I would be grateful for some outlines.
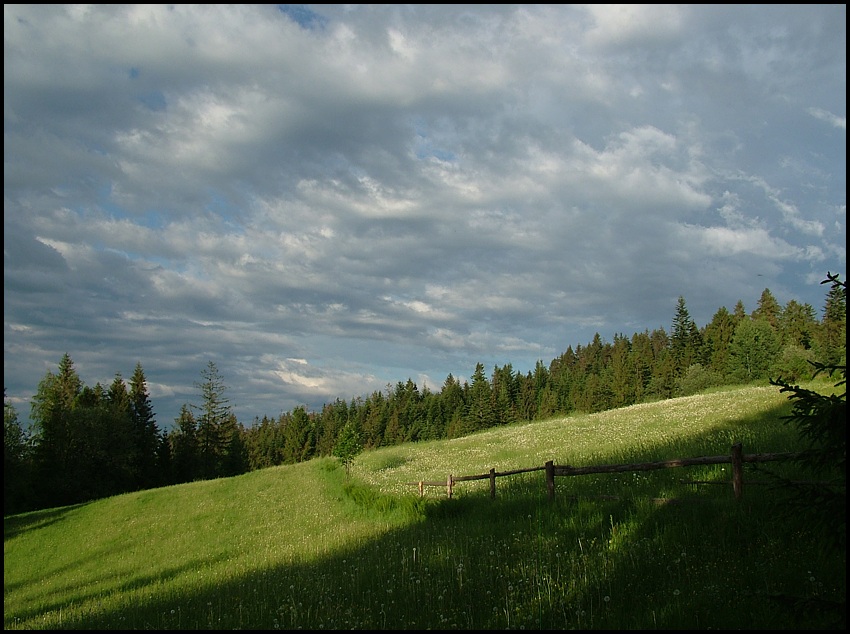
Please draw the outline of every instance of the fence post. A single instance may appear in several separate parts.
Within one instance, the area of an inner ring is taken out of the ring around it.
[[[420,497],[423,497],[424,495],[424,483],[421,479],[418,484],[419,491]]]
[[[554,500],[555,494],[555,481],[554,468],[553,461],[550,460],[545,463],[545,471],[548,497],[550,501]]]
[[[740,500],[742,496],[743,476],[743,460],[742,443],[738,442],[732,446],[732,463],[733,489],[736,500]]]
[[[449,474],[447,480],[447,496],[448,498],[452,498],[452,496],[453,478],[451,474]]]
[[[495,468],[491,468],[489,474],[490,478],[490,495],[491,499],[495,499],[496,495],[496,491],[495,484],[496,484],[495,477]]]

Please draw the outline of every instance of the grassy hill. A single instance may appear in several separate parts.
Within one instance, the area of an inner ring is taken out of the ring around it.
[[[813,534],[781,513],[781,492],[755,481],[769,479],[760,469],[795,475],[789,464],[747,465],[743,498],[736,501],[731,490],[729,464],[557,478],[555,500],[548,499],[542,471],[498,478],[496,500],[490,500],[488,480],[456,483],[452,500],[443,488],[431,487],[421,499],[413,482],[539,466],[548,460],[575,466],[640,462],[729,453],[732,443],[742,442],[745,454],[799,450],[796,432],[781,421],[791,405],[777,388],[749,386],[589,415],[510,425],[459,439],[388,447],[358,455],[348,473],[332,458],[267,469],[232,478],[192,483],[4,518],[4,629],[582,629],[713,628],[774,629],[839,627],[833,607],[843,605],[846,586],[845,557],[822,552]],[[811,388],[828,392],[830,383],[818,383]],[[716,482],[696,485],[682,480]]]

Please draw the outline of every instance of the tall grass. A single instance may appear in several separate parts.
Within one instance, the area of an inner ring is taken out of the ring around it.
[[[779,491],[746,482],[763,478],[748,464],[743,499],[733,498],[727,465],[557,478],[554,502],[548,499],[542,471],[498,478],[496,500],[490,500],[487,480],[456,483],[452,500],[435,486],[422,499],[412,482],[542,465],[547,460],[578,466],[726,454],[734,442],[742,442],[745,453],[798,450],[796,434],[778,419],[791,410],[788,401],[773,387],[747,387],[590,415],[509,426],[454,440],[396,446],[363,453],[352,463],[349,475],[331,458],[221,479],[123,495],[91,503],[4,518],[4,627],[10,629],[463,629],[829,628],[837,625],[830,607],[844,600],[845,558],[821,552],[814,537],[778,519]],[[790,466],[771,462],[769,468],[793,476]],[[724,482],[716,485],[687,485],[682,479]]]

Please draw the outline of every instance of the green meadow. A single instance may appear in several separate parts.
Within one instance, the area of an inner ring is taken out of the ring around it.
[[[548,498],[543,470],[498,478],[493,500],[487,479],[456,483],[450,500],[444,487],[427,487],[421,497],[416,482],[542,466],[547,461],[574,466],[633,463],[730,454],[733,443],[742,443],[744,454],[797,451],[802,448],[795,429],[780,419],[792,409],[787,397],[774,386],[745,386],[599,413],[511,425],[456,439],[394,446],[360,453],[347,470],[331,457],[257,471],[236,477],[185,484],[4,518],[4,629],[828,629],[841,627],[846,589],[846,555],[824,550],[815,532],[783,511],[782,492],[771,485],[771,475],[801,476],[789,462],[746,464],[742,498],[734,498],[729,464],[556,478],[555,499]],[[829,392],[832,383],[818,382],[811,388]]]

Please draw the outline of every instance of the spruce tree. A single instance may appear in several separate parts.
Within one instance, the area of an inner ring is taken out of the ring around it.
[[[824,374],[837,380],[834,386],[839,391],[829,394],[823,394],[800,387],[782,379],[771,379],[771,384],[779,387],[793,403],[791,415],[784,417],[785,422],[796,428],[803,445],[795,460],[813,479],[806,481],[793,481],[786,478],[776,478],[785,494],[777,505],[777,513],[786,520],[797,524],[800,538],[810,540],[821,547],[825,556],[846,559],[846,338],[841,363],[813,363],[815,374]],[[806,596],[791,600],[792,604],[802,610],[816,609],[822,614],[832,615],[836,629],[846,630],[846,600],[836,604]],[[830,297],[846,304],[846,282],[840,281],[837,275],[828,274],[824,284],[831,283]],[[787,604],[790,597],[781,597]]]
[[[814,336],[818,326],[817,316],[814,308],[808,303],[802,304],[792,298],[782,309],[779,320],[779,329],[781,343],[786,346],[794,346],[807,350],[812,347]]]
[[[298,406],[292,412],[286,423],[284,430],[284,443],[283,454],[285,463],[292,464],[308,460],[313,457],[314,447],[314,432],[312,423],[304,406]]]
[[[148,488],[164,484],[163,475],[159,470],[158,455],[161,440],[148,390],[147,381],[141,363],[137,362],[130,383],[130,393],[129,393],[135,457],[134,471],[137,482],[139,488]]]
[[[750,316],[754,319],[764,319],[774,330],[778,332],[781,312],[781,308],[775,297],[768,288],[765,288],[762,293],[757,303],[757,307]]]
[[[623,334],[615,334],[612,350],[611,365],[611,405],[616,408],[623,407],[634,403],[636,388],[636,380],[635,368],[630,361],[631,345],[628,339]]]
[[[463,423],[462,434],[467,434],[494,426],[495,420],[491,400],[491,386],[484,372],[483,363],[478,362],[472,377],[472,382]]]
[[[30,435],[21,425],[17,411],[12,403],[6,397],[4,387],[4,515],[30,510],[33,504],[31,488],[32,484],[30,442]]]
[[[842,288],[840,284],[831,286],[827,295],[823,312],[823,317],[818,338],[818,358],[823,364],[834,366],[842,364],[846,365],[846,286]]]
[[[76,484],[72,475],[72,469],[78,457],[76,450],[81,439],[81,431],[78,427],[79,419],[74,416],[74,410],[83,389],[83,383],[76,371],[74,363],[69,354],[65,353],[60,361],[57,373],[47,372],[40,383],[31,404],[31,417],[36,445],[35,460],[35,481],[40,507],[56,506],[77,501],[75,491]]]
[[[705,345],[705,353],[707,357],[707,364],[711,370],[725,376],[728,370],[729,360],[729,350],[736,326],[735,318],[726,307],[721,307],[714,315],[711,321],[704,329],[703,338]]]
[[[232,435],[230,420],[231,408],[228,400],[225,396],[226,387],[223,379],[215,363],[210,359],[201,374],[203,380],[195,386],[201,390],[201,405],[193,405],[194,409],[199,412],[197,419],[197,433],[200,461],[201,477],[205,479],[219,477],[222,473],[222,467]]]
[[[191,482],[201,477],[201,469],[200,450],[198,436],[197,422],[188,404],[184,404],[181,408],[179,415],[175,420],[175,427],[167,434],[168,446],[168,454],[171,458],[171,482],[176,483]]]
[[[686,306],[684,297],[679,296],[672,326],[671,341],[671,349],[677,377],[683,374],[691,365],[702,362],[702,337]]]

